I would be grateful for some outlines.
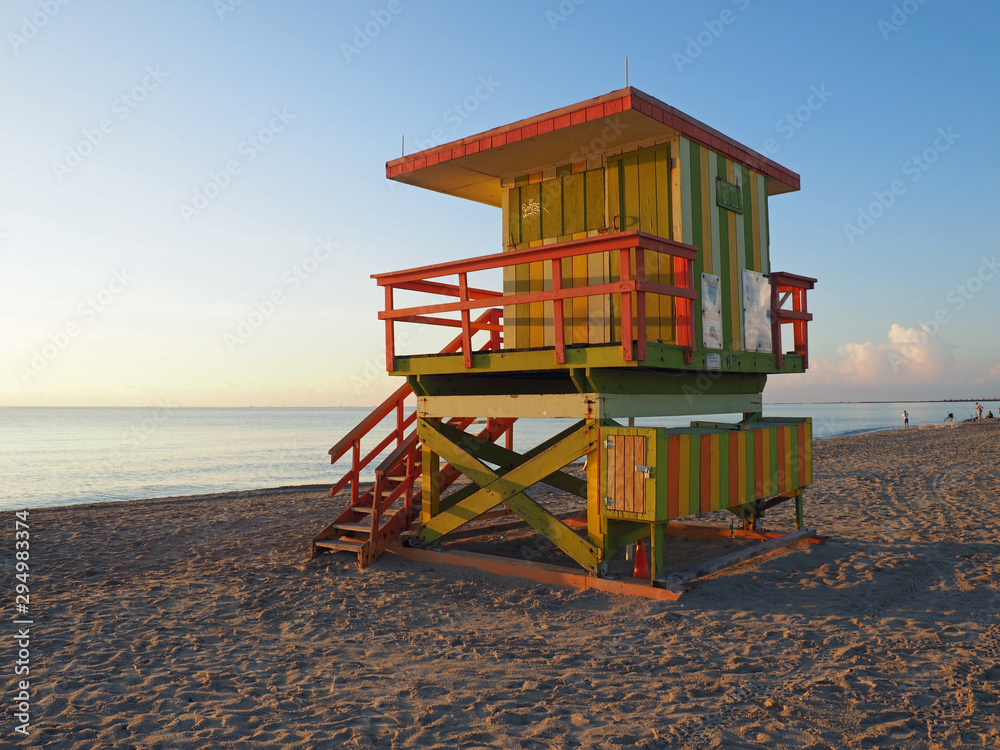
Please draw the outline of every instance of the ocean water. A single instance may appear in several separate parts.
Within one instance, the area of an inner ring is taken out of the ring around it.
[[[187,495],[295,485],[331,485],[349,469],[349,456],[331,467],[327,451],[370,411],[364,408],[16,408],[0,408],[0,510]],[[911,427],[942,421],[949,411],[959,420],[971,416],[972,402],[924,402],[920,403],[794,404],[765,405],[765,416],[812,416],[816,438],[902,427],[901,410],[909,410]],[[533,419],[515,423],[515,449],[524,451],[568,426],[573,420]],[[697,417],[637,419],[639,425],[682,426]],[[391,416],[366,444],[368,450],[395,425]],[[712,415],[709,419],[738,422],[739,415]],[[996,403],[983,406],[997,411]]]

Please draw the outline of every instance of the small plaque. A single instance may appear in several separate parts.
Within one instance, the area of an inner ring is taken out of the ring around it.
[[[710,370],[721,370],[721,355],[717,353],[708,353],[706,356],[706,367]]]

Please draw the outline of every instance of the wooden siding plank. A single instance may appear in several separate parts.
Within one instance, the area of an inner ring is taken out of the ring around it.
[[[751,180],[751,222],[752,226],[751,241],[752,246],[748,247],[747,262],[747,269],[760,272],[760,212],[759,208],[760,194],[760,175],[755,173]]]
[[[719,510],[722,506],[721,502],[724,475],[726,472],[723,467],[729,468],[722,456],[723,447],[722,436],[718,434],[709,435],[712,451],[712,486],[711,501],[710,505],[713,510]]]
[[[667,516],[672,519],[680,516],[679,501],[680,468],[681,464],[680,449],[680,438],[676,435],[668,435],[667,440],[668,455],[667,468]],[[656,481],[663,481],[661,477]]]
[[[708,207],[708,218],[711,235],[711,247],[705,249],[706,253],[711,252],[711,273],[722,277],[720,233],[720,215],[725,212],[717,203],[717,179],[719,175],[719,155],[711,151],[706,150],[707,172],[709,176],[707,188],[706,203]]]
[[[766,223],[766,206],[767,202],[766,179],[763,175],[757,174],[757,198],[756,211],[758,240],[754,258],[756,272],[767,273],[767,263],[768,243]]]
[[[775,484],[777,465],[776,436],[774,428],[769,428],[763,431],[765,433],[763,442],[764,452],[763,464],[765,488],[765,496],[770,496],[776,494]]]
[[[737,505],[739,501],[739,484],[740,480],[739,463],[739,454],[740,446],[737,432],[730,432],[727,436],[727,494],[726,506],[731,507]]]
[[[689,435],[681,435],[677,437],[679,442],[677,478],[678,482],[678,518],[690,512],[690,498],[692,474],[691,459],[691,443]]]
[[[542,209],[540,214],[541,232],[541,238],[556,238],[566,233],[564,229],[563,214],[563,194],[561,177],[546,180],[541,183],[541,205]]]
[[[764,430],[760,429],[753,430],[753,452],[754,482],[753,495],[751,499],[759,499],[764,497],[765,488],[764,471]]]
[[[739,248],[738,227],[742,225],[742,215],[734,211],[727,211],[728,229],[727,238],[728,246],[726,267],[728,280],[724,292],[727,299],[730,319],[730,337],[727,346],[732,350],[737,351],[741,349],[740,307],[742,307],[737,285]],[[729,159],[727,163],[727,170],[728,182],[737,183],[736,172],[742,168]]]
[[[573,174],[562,177],[563,197],[563,233],[570,234],[586,231],[585,179],[583,174]]]
[[[700,466],[700,478],[698,504],[699,512],[708,512],[712,510],[711,504],[713,476],[712,467],[713,462],[712,451],[711,435],[699,435],[701,457]]]
[[[586,230],[591,231],[605,228],[605,176],[603,167],[584,172],[585,190],[586,222]]]

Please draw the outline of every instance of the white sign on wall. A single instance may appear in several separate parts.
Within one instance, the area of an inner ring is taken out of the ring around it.
[[[748,270],[742,270],[742,291],[744,318],[744,350],[750,352],[772,353],[771,307],[771,288],[769,278],[760,273]]]
[[[720,277],[713,274],[701,273],[701,284],[703,347],[707,349],[723,349],[723,342],[721,308],[720,285]]]

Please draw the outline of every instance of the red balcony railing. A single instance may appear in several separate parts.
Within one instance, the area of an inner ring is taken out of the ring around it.
[[[783,272],[772,272],[770,276],[771,288],[772,334],[773,348],[776,358],[776,365],[779,370],[783,367],[783,354],[781,327],[785,323],[793,325],[794,352],[803,356],[803,368],[808,369],[808,330],[807,323],[814,318],[807,310],[806,291],[814,288],[816,279]],[[790,308],[783,307],[788,301],[792,302]]]
[[[471,320],[471,311],[475,309],[553,301],[554,348],[556,363],[565,363],[566,336],[563,300],[616,294],[620,300],[622,357],[624,361],[646,360],[646,294],[658,294],[674,299],[677,344],[683,348],[686,362],[692,362],[694,349],[693,301],[698,298],[692,271],[698,248],[636,231],[630,231],[484,256],[372,276],[385,290],[385,310],[378,315],[386,324],[387,370],[395,370],[395,324],[403,322],[459,327],[465,367],[472,368],[472,336],[479,331],[491,332],[491,349],[499,348],[502,326],[500,309],[487,319]],[[468,275],[473,272],[518,266],[539,262],[548,262],[552,281],[550,290],[508,294],[469,286]],[[565,286],[562,260],[597,253],[618,253],[620,277],[617,281],[576,286]],[[646,276],[644,250],[668,257],[675,284],[671,285],[649,281]],[[415,291],[456,298],[449,302],[398,308],[393,305],[395,290]],[[438,281],[446,277],[457,277],[457,284]],[[459,319],[439,317],[448,313],[459,313]]]

